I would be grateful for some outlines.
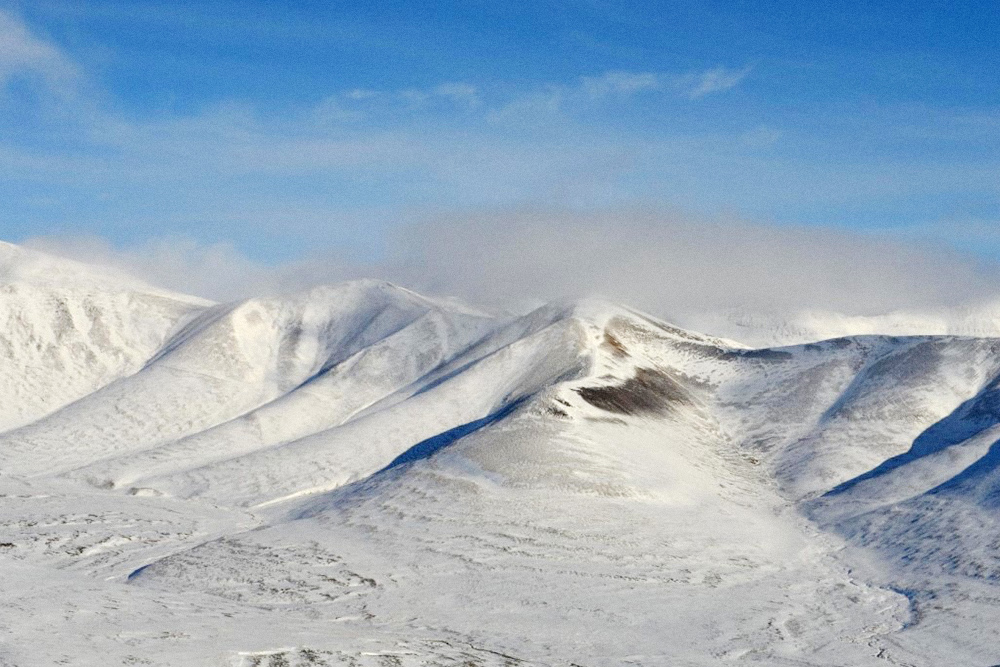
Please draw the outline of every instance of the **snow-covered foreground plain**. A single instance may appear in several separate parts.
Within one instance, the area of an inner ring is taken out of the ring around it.
[[[463,665],[994,665],[1000,661],[1000,343],[993,338],[856,336],[790,347],[757,349],[679,329],[624,307],[594,302],[551,304],[521,317],[497,318],[378,282],[357,282],[223,306],[159,290],[109,272],[0,244],[0,665]]]

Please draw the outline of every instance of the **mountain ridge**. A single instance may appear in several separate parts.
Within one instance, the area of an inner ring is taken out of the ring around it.
[[[70,280],[86,266],[73,264],[35,282],[30,269],[0,290],[7,388],[0,412],[0,527],[9,538],[0,548],[14,578],[0,584],[11,605],[0,620],[13,633],[0,640],[0,659],[19,665],[132,663],[247,665],[383,664],[387,655],[404,664],[713,664],[884,665],[987,664],[997,636],[977,620],[995,613],[1000,523],[993,518],[998,482],[1000,339],[989,337],[862,335],[759,349],[678,327],[630,308],[590,299],[545,304],[527,313],[497,316],[371,279],[224,304],[166,295],[126,281]],[[38,620],[62,617],[53,632],[77,639],[49,648]],[[30,581],[49,572],[64,584],[60,592]],[[81,635],[71,625],[88,614],[97,619]],[[35,267],[60,260],[32,258]]]

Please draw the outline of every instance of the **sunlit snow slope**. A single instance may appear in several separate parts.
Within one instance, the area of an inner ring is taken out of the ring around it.
[[[759,349],[683,330],[622,306],[590,301],[550,304],[522,316],[498,318],[377,281],[361,281],[230,304],[214,304],[150,287],[125,276],[4,245],[0,247],[0,354],[4,396],[0,411],[0,595],[0,665],[94,664],[211,665],[996,665],[1000,528],[1000,339],[858,335],[790,347]]]

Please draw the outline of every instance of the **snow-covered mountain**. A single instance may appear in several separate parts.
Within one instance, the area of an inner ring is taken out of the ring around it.
[[[967,305],[946,309],[919,311],[900,310],[878,315],[850,315],[818,309],[760,312],[737,310],[681,314],[681,319],[686,327],[735,339],[755,347],[787,346],[843,337],[865,335],[1000,337],[1000,300],[976,305]]]
[[[31,422],[111,382],[136,372],[179,328],[210,304],[206,301],[157,289],[123,274],[54,257],[0,242],[0,388],[3,408],[0,412],[0,428],[5,430]]]
[[[0,594],[0,665],[92,664],[211,665],[989,665],[999,662],[1000,538],[1000,340],[989,337],[854,335],[784,347],[754,348],[676,327],[626,307],[591,301],[547,305],[521,316],[498,317],[373,280],[221,305],[159,290],[122,275],[2,244],[0,258],[0,368],[4,392],[0,410]]]

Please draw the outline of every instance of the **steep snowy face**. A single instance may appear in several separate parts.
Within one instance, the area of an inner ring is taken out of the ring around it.
[[[52,257],[0,242],[0,393],[0,432],[27,424],[139,369],[175,331],[208,307],[209,302],[152,288],[128,276]]]
[[[801,346],[742,352],[733,358],[730,378],[719,387],[719,417],[739,437],[743,448],[769,465],[785,492],[795,499],[820,495],[906,451],[923,432],[972,397],[1000,373],[1000,346],[996,340],[942,337],[897,338],[876,336],[839,339]]]
[[[140,369],[31,424],[4,434],[2,457],[9,471],[32,475],[63,472],[88,464],[142,453],[160,459],[158,447],[181,451],[185,466],[234,453],[224,448],[264,447],[337,422],[431,369],[454,346],[461,346],[478,336],[485,318],[473,314],[445,312],[434,303],[385,283],[357,282],[283,298],[261,299],[206,308],[162,344]],[[211,435],[192,442],[190,438],[215,428]]]
[[[965,368],[965,379],[975,378],[974,392],[921,431],[904,450],[838,485],[807,505],[808,510],[818,521],[836,527],[870,545],[878,545],[892,552],[903,550],[909,554],[904,560],[916,567],[942,567],[949,561],[948,569],[961,569],[958,563],[974,562],[985,557],[992,565],[965,566],[970,571],[979,568],[999,571],[1000,562],[986,550],[970,546],[984,541],[995,542],[1000,536],[1000,532],[993,519],[1000,495],[1000,479],[997,442],[1000,438],[1000,342],[966,340],[968,358],[975,360],[975,368]],[[935,533],[940,537],[943,526],[948,524],[952,533],[943,544],[939,539],[926,539]],[[921,515],[920,522],[913,522],[914,513]],[[919,559],[913,556],[918,552],[926,552]]]
[[[459,418],[451,429],[437,429],[433,436],[404,451],[366,483],[378,485],[423,460],[450,461],[454,474],[511,488],[544,489],[603,497],[682,499],[688,492],[698,496],[718,480],[696,467],[704,463],[722,478],[731,477],[731,463],[744,472],[751,465],[725,446],[730,443],[710,412],[711,393],[702,380],[688,374],[694,364],[711,361],[725,342],[691,334],[623,308],[588,301],[561,307],[546,307],[508,325],[471,352],[472,362],[465,354],[453,362],[463,373],[427,390],[427,401],[451,402],[450,394],[492,396],[491,402],[478,410],[476,419]]]

